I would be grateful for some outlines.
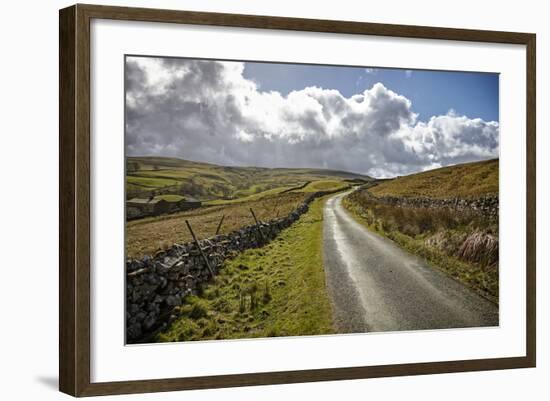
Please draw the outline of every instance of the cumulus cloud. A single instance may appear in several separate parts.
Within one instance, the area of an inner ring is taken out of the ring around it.
[[[290,92],[286,97],[275,91],[261,91],[254,82],[243,77],[244,63],[199,60],[147,58],[133,57],[126,60],[126,147],[128,155],[160,155],[227,165],[275,167],[312,167],[345,170],[377,176],[399,175],[445,165],[494,157],[498,155],[498,123],[458,115],[452,111],[445,115],[435,116],[426,122],[418,121],[410,100],[377,83],[363,92],[346,98],[338,90],[310,87]]]

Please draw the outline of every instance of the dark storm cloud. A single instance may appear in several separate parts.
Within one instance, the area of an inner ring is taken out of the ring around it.
[[[451,112],[446,115],[433,117],[427,122],[417,122],[410,100],[389,90],[379,83],[362,93],[346,98],[339,91],[310,87],[295,91],[283,96],[277,92],[261,92],[252,81],[243,78],[243,63],[176,59],[128,58],[126,64],[126,145],[128,155],[163,155],[227,165],[237,165],[315,167],[346,170],[382,176],[402,174],[442,165],[493,157],[498,154],[498,123],[458,116]]]

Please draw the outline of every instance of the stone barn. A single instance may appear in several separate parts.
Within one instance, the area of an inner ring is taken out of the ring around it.
[[[137,198],[133,198],[126,202],[127,217],[130,218],[159,215],[159,214],[166,213],[170,211],[170,207],[169,203],[165,200],[156,198],[151,199]]]
[[[178,210],[187,210],[196,208],[200,207],[202,203],[198,200],[188,196],[185,197],[185,198],[177,202],[177,206]]]

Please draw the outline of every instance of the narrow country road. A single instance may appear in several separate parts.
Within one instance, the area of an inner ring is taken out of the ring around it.
[[[356,332],[389,331],[491,326],[498,326],[498,307],[465,286],[427,264],[419,258],[403,250],[391,241],[370,231],[355,221],[342,206],[342,199],[348,192],[335,195],[327,200],[324,210],[323,240],[324,244],[324,260],[328,290],[333,303],[336,328],[341,332]]]

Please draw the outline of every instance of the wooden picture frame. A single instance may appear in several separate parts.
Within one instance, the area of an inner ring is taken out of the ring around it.
[[[59,387],[62,392],[75,396],[86,396],[273,384],[371,378],[380,377],[534,367],[536,362],[536,279],[535,264],[536,230],[535,223],[536,209],[535,166],[536,77],[536,38],[534,34],[338,21],[148,9],[87,5],[79,4],[60,10],[59,21],[60,66],[59,71],[60,172],[59,213],[60,234],[59,351]],[[526,273],[526,356],[516,357],[357,367],[353,367],[195,377],[92,383],[90,379],[91,345],[90,322],[90,76],[90,21],[95,18],[117,20],[174,23],[201,25],[382,36],[526,45],[527,94],[527,117],[526,122],[527,160]]]

